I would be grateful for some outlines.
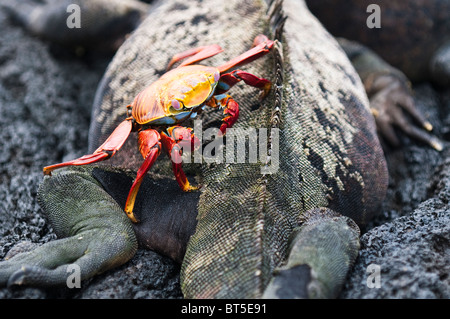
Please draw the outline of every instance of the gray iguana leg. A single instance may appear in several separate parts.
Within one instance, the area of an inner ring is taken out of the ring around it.
[[[394,130],[394,126],[399,128],[406,134],[411,137],[427,144],[439,151],[443,148],[442,142],[436,137],[427,132],[432,131],[432,126],[415,107],[409,82],[405,75],[399,70],[391,66],[372,51],[363,45],[344,39],[338,39],[339,43],[346,53],[361,78],[370,101],[370,105],[380,134],[389,142],[396,147],[400,144],[397,136]],[[408,120],[404,113],[405,110],[422,128],[417,127]]]
[[[81,280],[85,279],[126,262],[135,254],[138,244],[130,221],[116,202],[101,188],[96,180],[85,170],[79,168],[72,170],[63,170],[51,177],[45,177],[39,191],[39,201],[46,212],[55,232],[60,239],[45,244],[30,252],[18,254],[7,260],[0,263],[0,285],[37,285],[42,286],[65,285],[68,275],[68,265],[75,264],[80,266]]]
[[[198,192],[188,193],[181,192],[177,184],[171,179],[167,178],[155,180],[151,178],[146,178],[140,188],[140,193],[135,206],[140,222],[134,225],[122,210],[134,177],[122,169],[90,165],[92,166],[74,167],[56,171],[52,177],[45,177],[38,194],[39,201],[59,239],[41,246],[32,251],[28,244],[17,253],[15,247],[7,254],[7,260],[0,263],[0,286],[7,284],[45,286],[66,284],[68,265],[77,264],[80,268],[82,281],[106,270],[119,266],[133,257],[138,245],[158,252],[179,262],[183,259],[188,241],[196,227],[197,206],[200,194]]]
[[[318,208],[305,213],[307,220],[292,233],[290,244],[290,252],[285,265],[276,269],[272,278],[264,293],[263,298],[336,298],[342,288],[348,272],[357,257],[359,249],[359,227],[349,218],[338,214],[326,208]]]
[[[433,81],[439,85],[446,87],[450,87],[450,41],[442,46],[437,51],[434,55],[430,62],[430,70]]]

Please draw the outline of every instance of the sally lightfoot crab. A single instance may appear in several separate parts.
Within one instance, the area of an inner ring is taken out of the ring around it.
[[[143,178],[155,162],[162,148],[170,156],[175,177],[183,192],[198,189],[189,183],[181,167],[181,151],[183,147],[193,147],[195,139],[191,128],[184,127],[179,125],[186,119],[195,117],[198,113],[207,106],[215,108],[223,108],[224,118],[219,130],[223,135],[236,121],[239,114],[239,107],[237,102],[226,93],[232,86],[241,81],[249,85],[263,90],[263,96],[267,94],[271,86],[271,81],[238,69],[228,72],[229,70],[252,61],[268,53],[275,43],[262,34],[255,38],[252,48],[239,56],[218,67],[212,67],[193,64],[222,52],[222,48],[217,45],[204,46],[186,51],[174,56],[168,65],[168,71],[160,78],[137,95],[132,103],[128,107],[128,117],[120,124],[100,147],[93,153],[74,160],[45,167],[44,174],[50,175],[53,170],[67,166],[74,166],[90,164],[105,160],[114,155],[122,146],[132,131],[138,131],[138,139],[139,149],[144,159],[131,188],[125,206],[125,212],[133,222],[138,222],[133,212],[136,197]],[[184,60],[177,68],[170,70],[175,63]]]

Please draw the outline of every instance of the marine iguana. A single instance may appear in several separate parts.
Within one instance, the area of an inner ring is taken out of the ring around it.
[[[111,117],[101,116],[117,107],[117,121],[125,114],[123,101],[163,72],[163,67],[173,53],[184,50],[187,44],[217,42],[218,33],[229,52],[214,58],[216,62],[242,50],[256,33],[270,33],[280,44],[273,56],[250,67],[267,74],[277,84],[271,96],[259,105],[252,90],[242,87],[235,95],[242,105],[241,126],[274,127],[280,129],[280,171],[270,176],[255,175],[264,163],[240,165],[202,165],[199,176],[204,186],[201,193],[179,194],[171,185],[164,167],[149,180],[145,200],[141,202],[141,225],[132,226],[112,197],[123,201],[125,182],[132,179],[123,170],[102,168],[69,169],[45,180],[40,191],[40,198],[57,233],[66,238],[46,245],[27,255],[19,255],[2,264],[1,282],[32,284],[66,284],[66,263],[84,254],[78,261],[87,277],[126,261],[134,252],[137,246],[136,233],[142,245],[162,251],[179,260],[183,257],[186,242],[196,226],[195,236],[191,238],[183,264],[183,290],[187,297],[250,297],[284,295],[284,288],[293,295],[308,296],[335,296],[357,251],[358,231],[353,221],[340,215],[348,215],[361,225],[376,212],[387,182],[384,160],[362,86],[352,68],[337,44],[321,27],[301,2],[285,1],[283,8],[287,18],[272,6],[275,13],[271,24],[264,2],[245,5],[234,3],[200,4],[192,10],[185,4],[155,2],[149,17],[123,45],[106,73],[95,102],[90,144],[93,149],[115,124]],[[115,158],[117,165],[132,164],[137,155],[134,143],[122,150],[123,157]],[[224,6],[236,14],[219,23],[218,17],[211,18],[211,9]],[[40,264],[44,255],[51,266],[60,265],[54,272],[32,266],[16,271],[23,264]],[[298,290],[289,291],[290,285],[281,284],[286,277],[298,277]],[[156,212],[153,205],[162,196],[166,212]],[[289,237],[294,238],[287,265],[279,269],[288,254]],[[108,259],[106,264],[98,264],[93,251]],[[159,19],[170,13],[172,20],[162,25]],[[48,258],[48,249],[61,252],[54,258]],[[192,38],[174,31],[182,26]],[[146,51],[132,43],[147,44]],[[312,249],[325,252],[318,256],[311,253]],[[243,23],[255,32],[249,35]],[[279,275],[269,285],[274,271]],[[62,218],[62,211],[68,211],[67,219]],[[197,227],[194,216],[199,213]],[[225,32],[234,28],[235,34]],[[165,236],[163,240],[151,236]],[[331,249],[329,242],[337,245]],[[272,22],[276,27],[271,33]]]

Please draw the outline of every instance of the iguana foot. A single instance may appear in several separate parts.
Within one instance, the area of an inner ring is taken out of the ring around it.
[[[368,78],[365,82],[366,90],[370,100],[370,105],[380,134],[390,143],[397,147],[400,143],[393,127],[397,127],[410,137],[427,144],[440,152],[443,148],[442,142],[436,137],[428,132],[432,131],[432,126],[417,109],[406,79],[393,74],[383,74],[379,75],[375,74]],[[422,128],[416,126],[404,116],[406,111]]]
[[[359,228],[350,218],[342,216],[326,208],[317,208],[304,213],[309,217],[292,235],[290,253],[285,265],[276,269],[273,277],[263,294],[263,298],[336,298],[342,287],[350,267],[356,259],[359,249]]]
[[[39,191],[39,202],[46,212],[54,230],[60,239],[45,244],[31,251],[17,254],[7,260],[0,262],[0,286],[9,285],[22,285],[45,286],[66,285],[68,277],[76,268],[79,272],[79,280],[82,281],[106,270],[121,265],[130,259],[135,253],[137,249],[137,240],[130,222],[119,205],[108,195],[90,175],[80,170],[75,171],[64,171],[52,177],[46,177]]]
[[[71,237],[50,242],[39,247],[31,251],[18,254],[11,258],[0,263],[0,286],[26,285],[33,286],[62,286],[67,284],[70,275],[76,267],[79,271],[79,281],[84,280],[104,271],[116,265],[117,266],[128,260],[134,254],[132,247],[126,247],[127,242],[124,238],[118,237],[114,234],[107,240],[97,241],[101,235],[94,230],[86,232],[82,231]],[[122,252],[114,255],[114,249],[109,250],[108,247],[115,247],[117,252]],[[98,230],[105,235],[106,230]],[[130,257],[124,259],[127,255]]]
[[[416,108],[408,79],[401,71],[393,67],[386,62],[373,51],[361,44],[341,38],[338,38],[339,43],[351,61],[362,81],[370,101],[370,106],[376,122],[379,133],[391,144],[395,146],[401,145],[394,129],[395,126],[410,137],[425,143],[437,150],[442,150],[443,146],[442,142],[436,137],[429,133],[432,129],[432,126]],[[422,127],[415,126],[407,117],[407,114]]]
[[[65,168],[56,172],[53,176],[46,176],[39,190],[38,199],[59,239],[35,248],[28,243],[14,246],[8,253],[6,259],[0,262],[0,285],[64,286],[75,268],[79,270],[80,282],[95,275],[123,264],[133,257],[139,245],[170,257],[176,261],[181,262],[185,253],[187,242],[195,230],[199,193],[190,193],[180,192],[178,186],[172,179],[155,180],[149,179],[144,180],[135,208],[141,223],[133,224],[125,214],[123,209],[133,178],[121,169],[90,166]],[[166,205],[169,197],[173,204]]]

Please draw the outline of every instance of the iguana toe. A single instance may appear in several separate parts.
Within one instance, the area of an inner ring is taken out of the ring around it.
[[[17,285],[23,285],[26,281],[26,277],[30,274],[28,273],[37,272],[39,271],[32,268],[39,268],[37,267],[31,267],[23,266],[18,270],[13,273],[9,278],[8,282],[7,283],[7,287],[9,287]]]
[[[22,285],[22,284],[24,281],[24,276],[25,278],[24,272],[27,270],[23,268],[19,269],[21,270],[18,270],[11,275],[8,280],[7,285],[8,288],[12,286],[18,285]]]

